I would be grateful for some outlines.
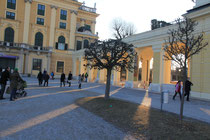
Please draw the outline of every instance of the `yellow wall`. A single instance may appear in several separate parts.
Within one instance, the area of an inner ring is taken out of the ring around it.
[[[194,85],[192,88],[193,91],[197,92],[210,93],[209,82],[210,84],[210,76],[209,72],[210,68],[210,55],[209,57],[210,51],[210,44],[205,48],[198,54],[193,56],[191,62],[191,79]],[[204,41],[209,41],[210,43],[210,34],[209,34],[205,36],[206,40]]]
[[[154,57],[153,62],[153,83],[159,83],[160,79],[160,52],[154,52],[153,59]]]

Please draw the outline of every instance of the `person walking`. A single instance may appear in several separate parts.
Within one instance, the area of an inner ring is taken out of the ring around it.
[[[45,85],[48,86],[48,82],[50,78],[49,74],[46,72],[44,79],[44,87]]]
[[[190,92],[191,90],[191,86],[193,86],[193,83],[189,81],[189,78],[188,78],[185,83],[185,96],[187,96],[187,99],[185,100],[189,101]]]
[[[84,72],[81,77],[81,82],[85,81],[84,80]]]
[[[82,78],[80,73],[78,79],[78,84],[79,84],[78,88],[81,89],[81,86]]]
[[[181,81],[180,80],[176,83],[175,88],[175,93],[173,97],[173,99],[174,101],[177,94],[178,93],[179,93],[180,99],[181,101]]]
[[[72,74],[70,70],[68,77],[68,81],[66,82],[69,84],[69,88],[71,86]]]
[[[42,84],[43,82],[44,78],[45,79],[47,71],[45,69],[43,72]],[[43,86],[45,86],[44,83]]]
[[[0,68],[0,80],[1,78],[2,72],[2,68]]]
[[[88,77],[88,73],[86,71],[85,76],[85,82],[87,82]]]
[[[60,83],[60,87],[62,87],[62,83],[63,84],[65,88],[65,80],[66,78],[64,73],[61,74]]]
[[[18,72],[18,70],[19,69],[15,68],[13,73],[11,74],[10,79],[10,93],[11,91],[10,96],[10,101],[13,101],[18,98],[16,98],[16,94],[18,83],[19,82],[24,80],[20,77],[20,76]]]
[[[51,72],[51,77],[53,81],[54,79],[54,72]]]
[[[4,72],[2,72],[0,81],[1,85],[0,99],[1,100],[5,99],[3,96],[4,94],[8,79],[10,78],[10,67],[7,67]]]
[[[43,81],[43,75],[41,71],[40,71],[37,76],[38,82],[39,82],[39,86],[41,86]]]

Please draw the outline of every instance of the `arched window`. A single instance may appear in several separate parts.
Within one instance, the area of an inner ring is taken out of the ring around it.
[[[63,50],[68,50],[68,44],[65,44],[65,37],[61,35],[60,37],[59,35],[58,42],[56,44],[56,49]]]
[[[87,48],[89,45],[89,41],[88,40],[84,40],[84,48]]]
[[[14,30],[10,27],[9,27],[5,29],[4,41],[9,42],[14,42]]]
[[[35,36],[35,46],[38,46],[42,47],[43,45],[43,34],[41,32],[37,32]]]
[[[65,45],[65,37],[63,36],[59,36],[58,41],[58,43],[64,43]]]

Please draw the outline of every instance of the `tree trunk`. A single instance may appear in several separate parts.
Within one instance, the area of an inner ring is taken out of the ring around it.
[[[107,69],[107,79],[106,86],[105,95],[105,99],[109,99],[110,90],[110,86],[111,74],[111,69]]]
[[[183,113],[184,105],[185,91],[185,83],[187,79],[187,72],[186,68],[187,68],[185,64],[183,71],[183,83],[182,96],[180,110],[180,118],[182,122],[183,118]]]

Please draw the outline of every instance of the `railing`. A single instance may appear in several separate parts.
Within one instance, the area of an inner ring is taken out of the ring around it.
[[[76,31],[76,33],[84,35],[95,36],[93,37],[98,37],[98,32],[95,34],[92,33],[88,31],[82,32]]]
[[[82,10],[89,12],[96,13],[96,8],[93,8],[82,5],[82,7],[81,5],[79,9]]]
[[[2,41],[0,41],[0,46],[11,48],[15,48],[24,49],[32,51],[39,51],[48,52],[52,52],[52,49],[54,48],[50,47],[44,47],[31,45],[23,43],[17,43]]]

